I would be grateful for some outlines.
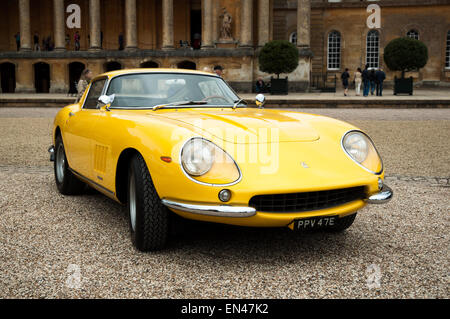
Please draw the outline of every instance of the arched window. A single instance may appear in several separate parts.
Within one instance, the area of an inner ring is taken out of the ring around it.
[[[293,32],[289,35],[289,42],[290,42],[296,45],[297,43],[297,32],[295,31]]]
[[[446,62],[445,67],[448,69],[450,69],[450,31],[447,32],[446,47]]]
[[[419,40],[419,35],[418,31],[414,30],[409,30],[406,35],[407,37],[417,40]]]
[[[328,36],[327,57],[327,61],[328,69],[331,70],[335,70],[340,69],[341,65],[341,37],[340,33],[336,31],[331,31]]]
[[[366,44],[366,64],[367,64],[369,68],[378,68],[379,66],[379,32],[376,30],[372,30],[368,32]]]

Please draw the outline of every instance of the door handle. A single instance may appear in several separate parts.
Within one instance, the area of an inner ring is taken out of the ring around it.
[[[71,112],[69,113],[69,117],[71,117],[75,115],[75,113]]]

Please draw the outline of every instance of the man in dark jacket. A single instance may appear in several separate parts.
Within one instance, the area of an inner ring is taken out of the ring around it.
[[[372,68],[369,72],[370,87],[370,91],[371,95],[374,95],[374,92],[376,88],[376,76],[374,68],[373,70]]]
[[[363,91],[363,96],[367,97],[369,93],[370,87],[370,83],[368,66],[367,64],[366,66],[362,73]]]
[[[376,95],[378,96],[382,96],[383,88],[383,83],[386,78],[385,72],[380,68],[380,69],[376,71],[375,75],[376,79]]]

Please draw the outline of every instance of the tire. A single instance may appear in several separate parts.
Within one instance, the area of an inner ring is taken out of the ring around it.
[[[74,195],[81,194],[86,186],[85,183],[78,179],[69,169],[62,137],[58,135],[55,141],[55,150],[54,169],[55,181],[59,192],[64,195]]]
[[[169,232],[169,211],[162,203],[156,191],[146,164],[143,158],[140,154],[136,154],[132,158],[130,162],[128,174],[127,202],[129,222],[132,242],[135,247],[141,251],[153,251],[162,249],[165,245],[167,241]]]
[[[353,213],[355,214],[350,215],[340,218],[338,218],[337,223],[332,227],[328,229],[327,230],[327,231],[332,232],[341,232],[345,230],[350,227],[353,223],[357,215],[357,213]]]

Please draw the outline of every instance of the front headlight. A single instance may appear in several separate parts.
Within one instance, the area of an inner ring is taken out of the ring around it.
[[[199,137],[197,138],[193,138],[186,142],[181,151],[181,165],[184,172],[190,177],[199,183],[211,185],[228,185],[236,182],[240,179],[241,175],[236,163],[234,161],[226,152],[213,143],[205,139]]]
[[[382,161],[373,143],[369,137],[364,133],[360,131],[348,131],[344,136],[342,140],[342,145],[347,155],[357,163],[368,170],[372,173],[377,174],[381,173],[383,169]]]

